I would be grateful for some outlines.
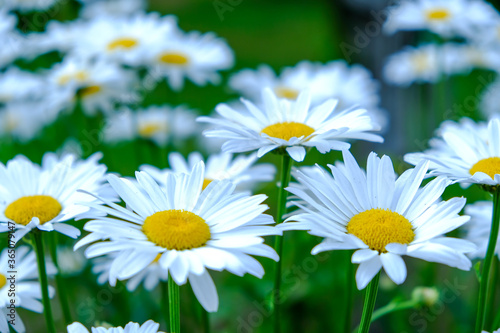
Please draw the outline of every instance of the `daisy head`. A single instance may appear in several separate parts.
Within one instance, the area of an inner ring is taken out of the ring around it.
[[[124,327],[92,327],[91,330],[92,333],[166,333],[159,331],[160,325],[152,320],[147,320],[144,324],[140,325],[138,323],[130,322]],[[85,326],[78,322],[75,322],[67,326],[67,333],[91,333]]]
[[[262,256],[278,260],[277,254],[272,248],[264,244],[261,236],[281,234],[279,230],[271,226],[274,222],[271,216],[262,213],[269,208],[261,203],[266,199],[265,195],[250,196],[244,193],[233,194],[235,187],[229,180],[213,181],[202,191],[205,174],[204,162],[198,162],[190,173],[168,174],[163,186],[157,184],[147,172],[136,172],[137,182],[111,175],[107,176],[109,183],[126,204],[125,208],[100,197],[102,204],[88,203],[94,210],[110,215],[106,217],[97,216],[84,227],[90,234],[77,243],[76,248],[88,243],[95,242],[87,248],[85,253],[88,258],[112,254],[116,256],[109,271],[109,283],[114,286],[117,280],[129,279],[139,274],[156,260],[162,269],[179,285],[183,285],[189,280],[195,295],[205,309],[210,312],[216,311],[218,307],[218,298],[214,283],[207,269],[220,271],[225,269],[234,274],[241,276],[248,273],[261,278],[265,274],[261,264],[249,255]]]
[[[111,199],[103,185],[106,166],[97,163],[101,155],[95,154],[86,160],[77,160],[75,156],[71,155],[59,157],[51,153],[45,153],[41,165],[34,164],[23,156],[18,156],[4,165],[0,163],[0,232],[6,232],[14,223],[16,231],[14,238],[16,242],[33,229],[38,229],[44,231],[56,231],[73,238],[80,236],[80,230],[64,222],[77,218],[89,211],[89,207],[80,205],[82,202],[95,201],[94,197],[86,193],[77,192],[78,189],[83,189],[91,193],[102,193]]]
[[[489,186],[495,186],[500,184],[500,119],[493,119],[486,123],[482,122],[476,123],[472,119],[464,118],[459,122],[445,121],[437,131],[437,136],[430,141],[431,148],[421,153],[407,153],[403,159],[414,166],[422,160],[430,160],[430,176],[437,176],[442,175],[465,186],[472,184],[477,184]]]
[[[403,255],[422,259],[427,261],[441,263],[464,270],[469,270],[472,262],[463,254],[474,250],[474,245],[467,241],[443,236],[447,233],[459,227],[468,221],[470,217],[457,215],[465,204],[465,198],[453,198],[447,201],[438,201],[449,182],[443,177],[435,179],[422,188],[419,187],[426,174],[428,163],[423,162],[396,178],[391,159],[384,155],[381,159],[374,153],[369,154],[366,173],[361,169],[350,152],[343,150],[344,165],[334,166],[330,165],[331,175],[321,168],[315,173],[310,172],[306,174],[299,171],[296,177],[300,184],[290,186],[287,190],[301,199],[295,203],[302,210],[297,214],[288,218],[280,227],[285,230],[308,230],[310,234],[324,238],[323,242],[318,245],[312,250],[312,254],[332,250],[356,250],[352,257],[352,263],[360,263],[356,275],[358,289],[363,289],[383,267],[388,276],[397,284],[403,283],[407,275],[406,265],[402,258]]]
[[[236,185],[244,184],[250,186],[255,186],[257,182],[267,182],[274,179],[275,171],[275,167],[271,164],[266,164],[254,165],[258,158],[255,153],[248,156],[240,155],[234,158],[232,154],[222,152],[222,153],[210,155],[206,161],[205,178],[203,184],[203,190],[214,180],[218,180],[229,179]],[[174,152],[169,154],[168,159],[170,168],[161,170],[156,167],[149,165],[143,165],[140,169],[149,173],[159,184],[165,184],[168,173],[190,173],[197,163],[205,160],[199,151],[190,153],[186,160],[180,153]]]
[[[262,93],[263,107],[259,108],[249,101],[242,99],[247,109],[245,113],[236,111],[225,104],[219,104],[215,110],[222,118],[199,117],[199,121],[211,123],[217,127],[216,129],[204,131],[205,136],[227,139],[221,148],[225,152],[244,152],[257,150],[258,157],[276,149],[287,153],[297,162],[303,161],[306,153],[306,148],[316,147],[320,153],[325,153],[331,150],[340,150],[351,146],[345,140],[356,139],[378,142],[383,142],[382,137],[369,132],[379,130],[379,126],[375,123],[364,109],[350,109],[337,113],[333,113],[338,101],[330,99],[315,107],[311,107],[310,100],[310,93],[306,91],[302,92],[295,101],[284,99],[279,99],[272,90],[265,88]]]

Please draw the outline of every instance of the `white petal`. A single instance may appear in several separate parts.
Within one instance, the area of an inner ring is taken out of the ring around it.
[[[189,274],[189,280],[194,293],[200,303],[207,312],[216,312],[218,308],[218,303],[219,303],[217,291],[214,282],[206,269],[202,275]]]
[[[360,290],[364,289],[380,270],[382,266],[382,264],[378,256],[372,259],[372,260],[361,263],[358,268],[356,274],[356,278],[357,288]]]
[[[383,253],[379,256],[385,271],[390,278],[398,285],[405,281],[407,275],[407,271],[405,263],[403,259],[398,255],[390,253]]]
[[[306,153],[306,151],[304,147],[300,146],[294,146],[292,147],[287,147],[286,150],[292,159],[298,162],[302,162],[304,160]]]

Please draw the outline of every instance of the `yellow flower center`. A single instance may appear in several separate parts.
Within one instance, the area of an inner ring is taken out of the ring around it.
[[[38,217],[40,221],[40,224],[50,221],[60,214],[62,208],[61,204],[57,200],[50,196],[46,195],[36,195],[32,196],[25,196],[20,198],[8,205],[4,213],[7,218],[19,224],[26,225],[31,221],[33,217]]]
[[[171,65],[186,65],[189,61],[188,57],[180,53],[163,53],[159,55],[159,60],[164,63]]]
[[[295,89],[284,87],[276,87],[274,90],[277,96],[281,98],[285,98],[287,99],[294,100],[298,97],[299,93],[299,91]]]
[[[192,212],[181,210],[168,210],[158,212],[146,218],[143,225],[142,230],[149,240],[157,245],[165,248],[169,250],[183,250],[201,247],[210,239],[211,235],[209,227],[205,220]]]
[[[448,10],[444,8],[435,8],[437,9],[428,10],[426,13],[427,19],[431,21],[442,21],[447,19],[448,17],[449,19],[450,14]]]
[[[109,43],[107,46],[108,51],[113,51],[116,49],[130,49],[135,47],[138,43],[136,39],[132,38],[117,38]]]
[[[416,72],[419,73],[425,72],[430,66],[430,62],[428,56],[425,54],[414,54],[412,58],[413,65]]]
[[[138,131],[139,135],[143,137],[150,138],[160,131],[161,131],[163,127],[161,124],[155,123],[149,123],[145,124],[139,125]]]
[[[6,276],[0,273],[0,289],[1,289],[7,284],[7,280]]]
[[[203,182],[202,189],[203,190],[214,180],[206,178],[205,178]]]
[[[296,122],[284,122],[278,123],[265,127],[261,132],[270,136],[270,137],[279,138],[287,141],[294,137],[307,137],[315,132],[313,128],[305,124]]]
[[[387,209],[374,208],[360,213],[352,217],[347,226],[347,232],[361,239],[370,249],[378,251],[380,253],[386,253],[385,245],[392,243],[408,244],[412,242],[415,236],[411,223],[403,216],[397,213]]]
[[[486,174],[492,178],[493,179],[496,174],[500,174],[500,157],[488,157],[490,158],[483,159],[474,164],[469,171],[470,174],[473,175],[477,172],[482,172]]]
[[[80,81],[78,82],[84,81],[88,78],[88,74],[84,71],[77,71],[75,72],[70,74],[66,74],[59,77],[58,82],[60,85],[64,85],[71,81],[71,80]]]
[[[90,85],[92,86],[85,87],[80,89],[79,92],[80,96],[85,97],[98,93],[101,91],[101,87],[98,85]]]

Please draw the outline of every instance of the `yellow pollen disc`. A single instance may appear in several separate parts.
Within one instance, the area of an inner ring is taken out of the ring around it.
[[[132,38],[119,38],[114,40],[107,45],[107,50],[112,51],[116,49],[130,49],[134,47],[138,44],[136,39]]]
[[[306,137],[314,133],[315,131],[313,128],[305,124],[296,122],[283,122],[281,123],[277,123],[266,127],[260,132],[275,138],[279,138],[284,140],[288,140],[294,137],[298,138],[303,136]]]
[[[206,178],[205,178],[203,182],[202,188],[203,190],[214,180]]]
[[[428,19],[429,20],[433,21],[437,21],[446,20],[450,15],[448,10],[446,9],[435,9],[427,11],[426,15]]]
[[[483,159],[474,164],[469,171],[470,174],[473,175],[477,172],[482,172],[486,174],[492,178],[493,179],[496,174],[500,174],[500,157],[488,157],[490,158]]]
[[[7,280],[6,276],[0,273],[0,289],[1,289],[7,284]]]
[[[211,235],[209,227],[205,220],[192,212],[181,210],[166,210],[154,214],[146,218],[143,225],[142,230],[149,240],[157,245],[165,248],[169,250],[183,250],[201,247],[210,239]]]
[[[171,65],[185,65],[187,64],[189,60],[185,55],[178,53],[164,53],[159,56],[159,60],[164,63]]]
[[[78,71],[76,72],[71,74],[61,75],[63,76],[59,77],[58,82],[60,85],[64,85],[68,83],[69,81],[73,80],[80,81],[80,82],[85,80],[88,78],[88,74],[86,72],[82,71]]]
[[[41,224],[42,224],[51,220],[58,216],[62,209],[61,205],[57,200],[50,196],[46,195],[36,195],[32,196],[26,196],[20,198],[8,205],[4,213],[7,218],[19,224],[27,225],[31,221],[33,217],[38,217]]]
[[[79,94],[83,97],[87,97],[88,96],[93,95],[100,92],[101,91],[101,87],[97,85],[93,85],[86,87],[79,90]]]
[[[423,54],[416,54],[411,58],[414,66],[415,71],[419,73],[424,72],[430,67],[430,63],[428,58],[427,55]]]
[[[287,99],[294,100],[298,97],[299,93],[299,91],[295,89],[284,87],[276,87],[274,90],[277,96],[281,98],[285,98]]]
[[[403,216],[397,213],[387,209],[374,208],[360,213],[352,217],[347,226],[347,232],[359,238],[371,249],[383,253],[387,252],[385,248],[387,244],[393,243],[408,244],[412,242],[415,236],[411,223]]]
[[[140,125],[138,129],[138,132],[140,136],[148,138],[152,137],[153,135],[159,132],[162,128],[162,126],[160,124],[156,123],[148,123],[146,124]]]

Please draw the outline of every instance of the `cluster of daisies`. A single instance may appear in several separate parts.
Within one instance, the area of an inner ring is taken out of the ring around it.
[[[498,55],[500,48],[500,13],[488,2],[481,0],[420,0],[416,1],[404,1],[393,7],[388,8],[388,18],[384,26],[384,31],[390,35],[402,31],[418,31],[419,46],[409,46],[389,57],[384,68],[384,75],[387,82],[396,85],[406,86],[416,83],[435,83],[454,75],[461,75],[470,73],[473,69],[481,69],[496,74],[500,71],[500,59]],[[487,117],[499,112],[498,104],[499,84],[497,80],[485,88],[482,94],[480,108]]]

